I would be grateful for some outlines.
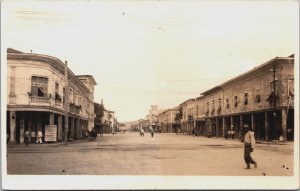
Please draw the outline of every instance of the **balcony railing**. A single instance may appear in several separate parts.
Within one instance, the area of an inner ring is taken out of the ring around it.
[[[31,102],[38,103],[50,103],[50,98],[48,97],[32,96],[30,97],[31,101]]]
[[[79,114],[80,113],[80,109],[72,105],[69,106],[69,111],[70,113]]]
[[[60,108],[64,108],[64,106],[63,102],[56,100],[55,101],[55,106]]]

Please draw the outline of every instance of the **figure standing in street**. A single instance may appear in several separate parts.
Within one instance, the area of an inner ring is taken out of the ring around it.
[[[143,136],[144,138],[144,131],[142,127],[140,131],[140,136]]]
[[[26,130],[25,133],[24,137],[25,135],[25,141],[26,145],[29,145],[30,134],[28,130]]]
[[[41,130],[38,130],[37,137],[37,142],[35,143],[42,143],[42,140],[43,134]]]
[[[36,142],[35,138],[36,140],[36,134],[34,130],[33,129],[30,133],[31,141],[31,143],[35,143]]]
[[[251,151],[252,153],[254,149],[255,141],[254,132],[251,131],[248,124],[245,124],[243,127],[244,135],[242,139],[242,140],[244,143],[244,159],[247,166],[245,169],[250,169],[250,164],[254,164],[254,168],[257,168],[257,162],[255,162],[251,156]]]
[[[152,138],[154,135],[154,129],[152,128],[150,130]]]

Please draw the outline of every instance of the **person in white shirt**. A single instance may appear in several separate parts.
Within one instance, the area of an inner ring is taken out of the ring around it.
[[[42,143],[42,140],[43,134],[41,130],[38,130],[37,137],[37,142],[35,143]]]
[[[35,131],[32,130],[30,133],[31,141],[31,143],[34,143],[36,138],[36,134]]]
[[[255,141],[254,132],[251,131],[248,124],[246,124],[243,126],[244,134],[245,132],[243,140],[244,144],[244,159],[247,166],[245,169],[250,169],[250,164],[254,164],[254,167],[257,168],[257,162],[253,160],[253,158],[251,156],[251,151],[252,153],[254,149]]]

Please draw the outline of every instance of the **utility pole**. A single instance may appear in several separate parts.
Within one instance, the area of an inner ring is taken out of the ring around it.
[[[275,62],[272,69],[271,68],[273,80],[272,82],[273,84],[273,94],[272,96],[274,109],[273,116],[274,128],[276,132],[278,132],[277,129],[277,116],[276,111],[277,107],[276,102],[277,102],[276,89],[276,71],[277,73],[276,68],[276,62]]]
[[[65,89],[64,101],[65,101],[64,105],[65,111],[64,109],[65,113],[65,142],[67,146],[68,142],[68,138],[69,138],[68,136],[69,132],[68,134],[69,129],[68,124],[68,117],[69,101],[69,93],[68,76],[68,72],[67,61],[65,61]]]

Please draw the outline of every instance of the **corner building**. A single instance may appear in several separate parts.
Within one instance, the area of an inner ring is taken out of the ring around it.
[[[81,139],[85,130],[90,130],[94,125],[94,87],[97,83],[91,75],[77,76],[67,67],[67,62],[65,63],[54,57],[45,55],[29,53],[25,53],[9,48],[7,52],[7,126],[6,128],[10,143],[24,143],[24,132],[27,130],[36,132],[41,129],[45,136],[45,125],[56,125],[57,130],[56,141],[64,141],[68,134],[73,139]]]

